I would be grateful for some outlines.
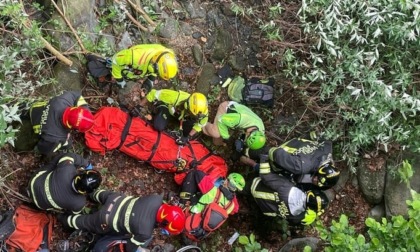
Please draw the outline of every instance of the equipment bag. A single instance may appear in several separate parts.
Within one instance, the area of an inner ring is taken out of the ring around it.
[[[110,62],[106,59],[92,54],[88,54],[86,57],[87,61],[87,68],[89,72],[95,79],[98,83],[102,83],[111,81],[111,74],[110,67],[111,69]]]
[[[21,205],[16,209],[14,218],[15,220],[16,229],[9,237],[6,241],[7,245],[13,248],[21,250],[27,252],[33,252],[37,251],[41,248],[48,248],[50,242],[52,237],[52,229],[54,225],[54,217],[50,214],[44,211],[36,210],[24,205]]]
[[[252,77],[246,80],[239,76],[236,76],[229,85],[228,90],[228,95],[231,100],[248,105],[254,105],[261,104],[268,107],[272,107],[274,104],[274,78],[263,79],[256,77]]]
[[[228,214],[227,209],[232,205],[232,201],[231,201],[223,207],[219,205],[219,201],[221,196],[221,192],[222,191],[218,190],[213,202],[207,204],[204,210],[200,213],[195,213],[187,216],[185,226],[187,237],[193,240],[201,240],[208,236],[212,232],[219,228],[228,218]]]

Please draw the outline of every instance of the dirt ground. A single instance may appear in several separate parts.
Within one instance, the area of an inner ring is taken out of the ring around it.
[[[311,227],[303,229],[289,229],[276,220],[267,217],[263,217],[250,199],[243,195],[238,195],[240,206],[239,213],[230,217],[227,223],[199,245],[205,244],[205,251],[212,251],[216,248],[220,251],[233,251],[233,247],[239,246],[236,242],[232,247],[226,242],[236,231],[243,235],[255,234],[262,247],[276,252],[289,240],[293,238],[311,236],[317,236],[315,229]],[[123,192],[129,195],[145,195],[170,191],[178,192],[178,188],[175,184],[171,173],[157,174],[153,168],[118,151],[110,152],[103,156],[85,149],[84,156],[89,158],[94,164],[96,169],[101,170],[104,175],[103,187],[114,190]],[[3,153],[9,161],[9,168],[12,173],[5,184],[10,188],[1,187],[0,208],[4,210],[17,206],[23,202],[17,198],[13,192],[18,192],[24,195],[26,187],[32,172],[41,166],[39,158],[32,153],[16,153],[11,149],[6,149]],[[321,218],[324,225],[330,226],[333,219],[338,220],[340,214],[346,214],[349,218],[350,224],[355,226],[357,231],[363,231],[365,219],[369,210],[369,206],[361,196],[358,190],[348,182],[343,189],[330,204],[326,212]],[[53,251],[57,251],[58,242],[69,239],[71,232],[62,229],[58,223],[54,230]],[[162,237],[157,233],[152,245],[163,245],[167,243],[173,244],[176,248],[180,248],[182,241],[180,237]],[[74,152],[80,153],[83,146],[83,139],[80,134],[75,136]],[[246,168],[235,166],[234,170],[244,169]],[[76,238],[75,242],[79,242]]]

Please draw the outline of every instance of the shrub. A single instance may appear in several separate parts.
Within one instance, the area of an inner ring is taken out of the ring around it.
[[[298,14],[304,31],[311,46],[308,57],[292,50],[286,50],[283,58],[286,75],[293,80],[294,86],[313,87],[310,92],[305,87],[302,96],[306,98],[308,106],[313,111],[318,111],[318,124],[325,133],[325,137],[341,141],[341,149],[349,164],[353,165],[357,159],[360,149],[366,148],[371,149],[382,147],[387,150],[389,146],[396,143],[410,148],[414,151],[420,151],[420,126],[417,114],[420,109],[420,98],[415,84],[418,79],[418,72],[420,60],[418,50],[420,42],[419,34],[420,22],[419,15],[420,5],[415,1],[391,1],[387,0],[367,1],[344,0],[340,1],[326,0],[304,0]]]
[[[25,109],[27,104],[33,101],[31,97],[37,87],[53,82],[47,77],[51,75],[44,70],[49,69],[45,60],[40,60],[43,58],[43,45],[39,38],[40,34],[40,30],[37,24],[33,22],[32,28],[26,27],[28,17],[19,1],[8,1],[7,3],[3,1],[0,4],[0,19],[4,24],[5,29],[0,36],[0,149],[7,143],[14,145],[14,137],[18,129],[11,126],[13,122],[20,122],[19,116],[22,109]]]

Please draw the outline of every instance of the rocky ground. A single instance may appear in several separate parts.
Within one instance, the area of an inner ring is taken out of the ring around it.
[[[226,33],[234,35],[232,40],[228,41],[234,50],[229,62],[234,66],[235,73],[250,76],[266,77],[278,72],[281,67],[281,54],[288,46],[297,49],[305,47],[295,15],[299,5],[294,3],[285,3],[281,22],[284,41],[280,42],[270,41],[261,36],[260,31],[255,30],[256,21],[244,16],[238,24],[228,7],[220,7],[223,15],[210,8],[206,13],[202,13],[202,8],[195,6],[198,1],[192,1],[188,18],[182,17],[183,13],[169,12],[173,18],[182,21],[184,34],[175,37],[161,38],[162,42],[168,44],[179,52],[178,58],[180,65],[179,81],[173,85],[187,91],[199,90],[208,94],[211,109],[210,114],[211,121],[219,103],[227,99],[226,90],[221,89],[215,81],[210,81],[215,74],[206,75],[205,72],[213,72],[224,65],[217,60],[218,55],[212,50],[223,37],[223,32],[216,32],[217,25],[229,23],[234,26],[225,26]],[[117,151],[109,152],[105,156],[101,156],[84,148],[83,136],[75,134],[73,152],[82,153],[93,161],[95,167],[103,172],[105,179],[103,187],[124,192],[130,195],[145,195],[179,190],[173,182],[173,174],[158,174],[149,166]],[[231,246],[226,242],[236,231],[243,235],[255,234],[262,247],[272,251],[277,251],[292,238],[312,236],[317,237],[317,231],[312,227],[292,230],[277,220],[262,217],[251,200],[244,195],[239,195],[240,205],[240,212],[229,219],[222,228],[198,245],[205,251],[232,251],[239,246],[237,242]],[[280,144],[285,140],[305,132],[310,124],[310,118],[319,111],[312,111],[300,100],[298,95],[288,80],[277,76],[276,81],[276,103],[273,109],[255,108],[265,121],[269,136],[269,144],[273,146]],[[6,181],[0,180],[0,210],[13,208],[22,203],[20,195],[24,193],[31,173],[42,165],[34,152],[16,152],[11,148],[3,148],[0,153],[4,168],[1,174],[8,175]],[[338,193],[321,219],[324,225],[328,226],[343,213],[349,216],[350,224],[354,225],[359,232],[364,230],[364,221],[370,208],[353,183],[352,176],[350,177]],[[108,104],[107,98],[110,97],[117,101],[122,97],[117,87],[109,89],[97,86],[95,82],[88,78],[85,71],[83,93],[93,110]],[[230,170],[247,174],[247,168],[229,160],[230,147],[215,149],[207,138],[203,136],[203,141],[228,161]],[[74,250],[81,241],[70,237],[71,232],[63,230],[58,223],[54,231],[53,251],[57,251],[60,240],[70,239]],[[181,237],[162,237],[157,234],[152,247],[156,245],[165,246],[168,251],[179,248],[183,245]],[[301,126],[293,128],[288,134],[282,135],[278,134],[276,128],[294,124],[299,120]],[[135,87],[127,93],[122,94],[131,106],[137,102]],[[339,162],[338,164],[342,170],[346,170],[345,163]],[[245,54],[247,60],[245,66],[241,63]],[[163,83],[157,87],[168,87],[168,83]],[[217,6],[224,6],[224,1]],[[274,49],[278,54],[273,56]],[[179,1],[185,5],[186,1]],[[213,5],[206,2],[205,5]]]

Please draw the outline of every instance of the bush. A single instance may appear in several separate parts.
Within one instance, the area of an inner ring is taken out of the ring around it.
[[[19,117],[21,110],[27,108],[27,104],[33,100],[32,96],[37,87],[53,82],[47,77],[51,75],[44,70],[49,69],[45,60],[40,60],[43,58],[43,45],[40,39],[40,30],[37,24],[33,22],[33,26],[29,28],[25,26],[28,20],[27,15],[24,11],[22,5],[17,1],[9,1],[6,3],[0,1],[0,19],[4,24],[5,30],[3,30],[0,39],[0,149],[7,143],[14,145],[14,137],[18,129],[11,126],[13,122],[21,122]]]
[[[418,50],[420,43],[419,31],[420,25],[419,13],[420,5],[415,1],[391,1],[387,0],[367,1],[344,0],[340,1],[326,0],[304,0],[299,11],[299,16],[311,47],[308,57],[292,50],[286,50],[283,58],[286,75],[291,78],[296,87],[302,86],[321,87],[310,92],[304,87],[302,95],[307,100],[308,107],[317,112],[320,126],[328,139],[341,141],[341,149],[349,164],[353,165],[358,157],[360,149],[382,148],[387,150],[389,146],[396,143],[410,148],[414,151],[420,151],[420,126],[417,114],[420,110],[420,97],[415,84],[418,80],[418,72],[420,60]],[[308,60],[301,60],[302,56]]]
[[[412,200],[407,200],[409,219],[406,219],[402,216],[393,216],[390,221],[383,217],[381,223],[371,218],[367,218],[365,223],[368,228],[366,239],[364,235],[355,233],[354,227],[349,226],[347,215],[341,215],[339,222],[333,221],[330,227],[326,228],[317,222],[317,228],[320,233],[320,237],[328,244],[324,251],[347,251],[351,252],[358,251],[370,251],[374,252],[381,251],[417,251],[420,246],[420,194],[411,189]]]

